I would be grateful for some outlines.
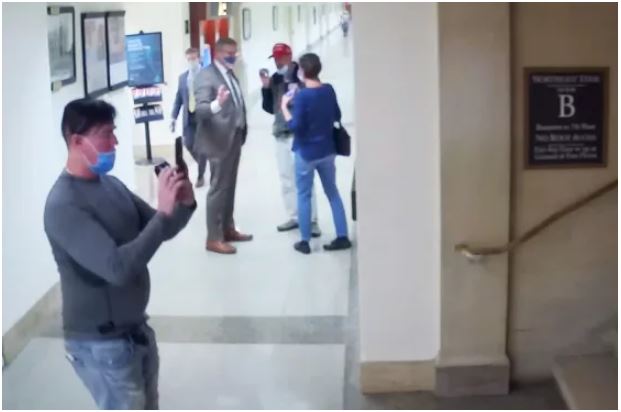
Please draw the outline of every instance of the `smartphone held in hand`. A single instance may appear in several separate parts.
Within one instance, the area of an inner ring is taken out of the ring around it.
[[[175,161],[178,173],[186,173],[187,175],[188,168],[183,158],[183,145],[182,136],[175,138]]]
[[[292,97],[294,96],[298,89],[298,85],[295,83],[289,83],[288,86],[288,90],[286,94],[286,96],[291,98]]]
[[[187,165],[183,158],[183,144],[182,137],[177,137],[175,140],[175,162],[176,168],[178,173],[187,173],[188,169]],[[161,163],[155,165],[154,170],[156,176],[159,176],[160,172],[166,168],[171,166],[166,160]]]

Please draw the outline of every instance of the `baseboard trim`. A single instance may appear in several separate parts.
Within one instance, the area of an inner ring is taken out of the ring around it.
[[[439,361],[436,367],[436,384],[435,391],[438,396],[452,397],[478,395],[505,395],[509,393],[510,373],[510,364],[509,359],[505,356],[496,358],[464,360],[448,360]]]
[[[56,282],[48,291],[3,335],[2,342],[3,366],[5,366],[13,361],[32,339],[40,335],[41,331],[52,322],[60,315],[62,305],[60,283]]]
[[[383,362],[362,362],[360,369],[360,383],[361,389],[364,394],[389,393],[397,392],[430,391],[434,389],[435,383],[435,360],[425,360],[421,361],[405,361]]]

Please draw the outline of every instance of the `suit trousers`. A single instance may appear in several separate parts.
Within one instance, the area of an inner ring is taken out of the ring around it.
[[[236,185],[241,154],[241,131],[234,137],[235,141],[231,149],[226,155],[219,157],[210,157],[209,162],[210,170],[211,174],[210,179],[210,188],[207,195],[207,229],[208,233],[207,240],[212,241],[223,241],[226,232],[235,229],[235,225],[233,216],[234,208]]]
[[[198,153],[194,148],[194,143],[196,135],[197,125],[195,115],[194,113],[188,113],[188,127],[184,131],[183,141],[186,148],[190,153],[193,158],[198,164],[198,178],[203,178],[206,170],[207,157],[203,154]]]

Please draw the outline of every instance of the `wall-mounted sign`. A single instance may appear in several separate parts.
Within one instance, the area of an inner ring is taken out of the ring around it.
[[[128,35],[125,38],[128,80],[130,86],[139,87],[151,86],[164,83],[164,72],[162,46],[162,32],[146,33],[142,32],[138,34]]]
[[[526,90],[525,99],[526,133],[526,168],[584,167],[604,167],[607,161],[606,150],[608,68],[570,69],[542,68],[526,68],[525,73]]]

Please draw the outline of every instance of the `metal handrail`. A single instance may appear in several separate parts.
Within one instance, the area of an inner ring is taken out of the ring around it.
[[[533,237],[549,226],[553,223],[597,198],[610,191],[616,188],[619,180],[615,180],[609,183],[579,200],[569,205],[554,213],[517,238],[502,246],[488,247],[474,247],[464,243],[456,244],[455,251],[461,254],[471,261],[477,261],[486,256],[497,255],[509,252]]]

